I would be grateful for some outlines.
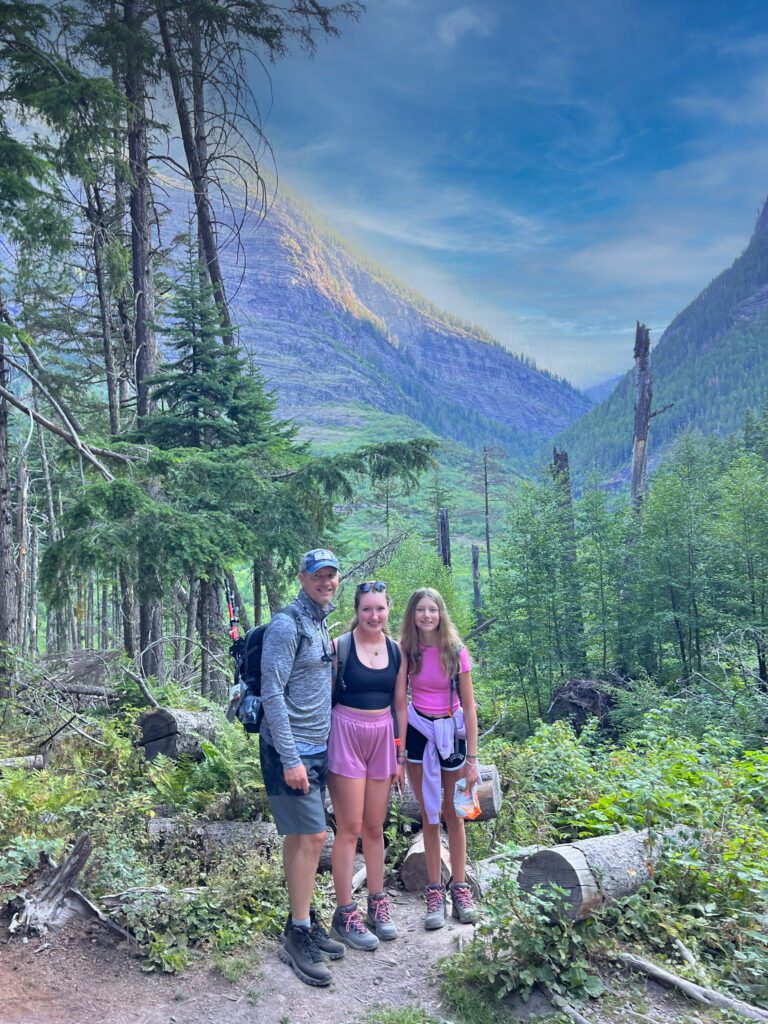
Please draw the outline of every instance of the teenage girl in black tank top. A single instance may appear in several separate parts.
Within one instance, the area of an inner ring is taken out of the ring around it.
[[[381,655],[387,654],[388,659],[383,667],[373,667],[361,660],[357,650],[357,643],[354,630],[351,635],[349,657],[343,669],[343,680],[339,681],[339,693],[338,704],[344,706],[362,711],[378,711],[391,707],[394,695],[397,671],[394,655],[392,648],[395,642],[385,636],[383,649]],[[374,664],[380,659],[378,650],[376,656],[368,659]],[[364,649],[363,657],[367,656]]]
[[[332,865],[337,904],[331,933],[354,949],[371,949],[378,945],[378,939],[395,939],[397,932],[390,916],[391,907],[384,891],[384,851],[383,830],[392,784],[404,786],[404,748],[396,746],[392,721],[393,705],[398,719],[398,736],[406,736],[406,665],[403,659],[398,672],[395,660],[395,644],[386,634],[390,603],[385,583],[374,582],[357,585],[355,596],[355,618],[351,626],[349,649],[343,669],[343,680],[337,681],[338,702],[334,705],[328,748],[328,785],[337,825],[332,855]],[[365,926],[351,894],[356,846],[361,832],[369,893]]]

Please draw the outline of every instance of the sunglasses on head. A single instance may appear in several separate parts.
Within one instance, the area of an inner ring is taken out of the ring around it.
[[[367,593],[372,590],[378,592],[385,591],[387,588],[387,584],[382,581],[376,581],[372,582],[365,582],[357,585],[357,590],[362,593]]]

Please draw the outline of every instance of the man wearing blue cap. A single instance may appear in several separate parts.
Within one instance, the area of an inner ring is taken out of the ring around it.
[[[344,955],[344,946],[329,937],[310,908],[319,857],[326,840],[326,824],[324,802],[327,767],[327,740],[330,729],[332,649],[326,623],[339,582],[339,564],[332,550],[314,549],[302,557],[299,574],[301,590],[288,607],[274,616],[264,634],[261,670],[261,689],[264,714],[260,732],[260,758],[266,791],[277,829],[285,838],[282,857],[291,907],[279,955],[306,984],[320,986],[331,984],[332,976],[320,954],[336,960]]]

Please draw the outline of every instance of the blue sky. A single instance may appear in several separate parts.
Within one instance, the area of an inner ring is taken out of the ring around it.
[[[763,2],[610,2],[606,0],[464,0],[371,0],[359,23],[344,22],[341,38],[322,43],[314,60],[296,53],[270,69],[274,98],[266,126],[281,177],[402,278],[440,305],[490,329],[503,343],[585,387],[629,368],[636,318],[649,324],[654,342],[675,314],[744,249],[768,190],[768,8]],[[252,83],[261,96],[268,86],[257,79]]]

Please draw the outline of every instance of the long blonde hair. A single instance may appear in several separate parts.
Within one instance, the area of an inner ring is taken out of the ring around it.
[[[433,588],[425,587],[414,591],[409,600],[404,614],[400,639],[402,650],[408,659],[409,671],[417,675],[422,669],[422,652],[419,646],[418,630],[415,623],[415,610],[421,600],[430,599],[436,604],[439,614],[438,635],[439,658],[441,667],[449,678],[458,674],[460,670],[460,653],[463,646],[458,632],[451,619],[442,595]]]

